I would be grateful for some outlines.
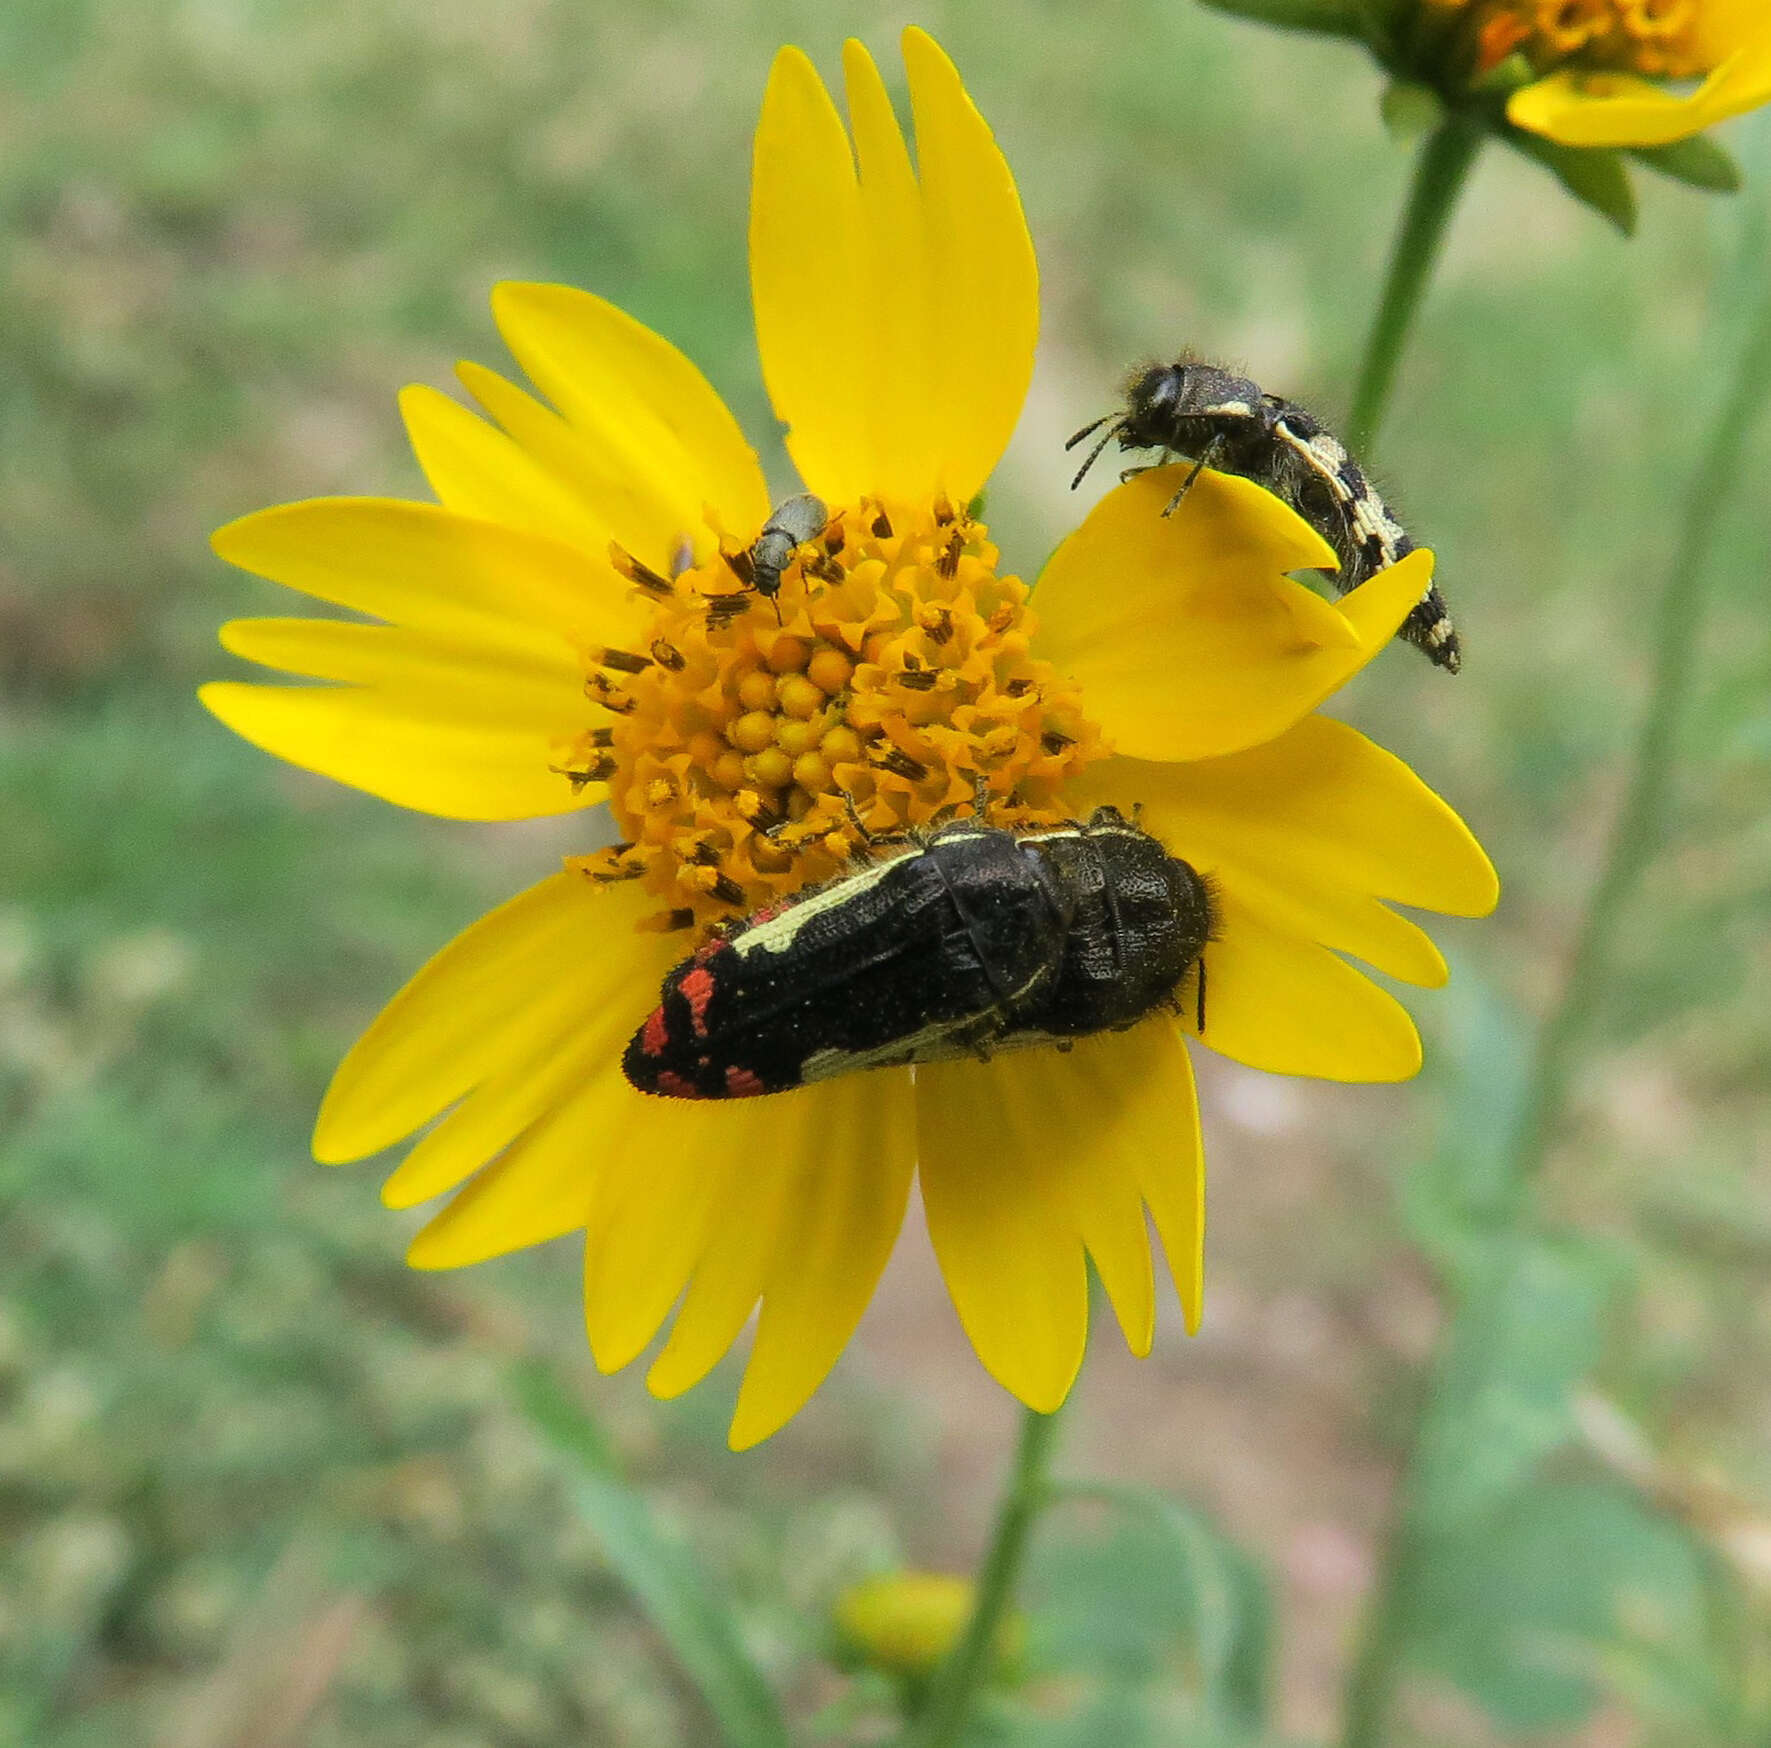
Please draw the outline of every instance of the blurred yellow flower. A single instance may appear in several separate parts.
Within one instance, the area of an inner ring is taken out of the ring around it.
[[[1656,147],[1686,139],[1726,119],[1771,102],[1771,6],[1764,0],[1424,0],[1428,10],[1443,13],[1462,29],[1465,53],[1480,76],[1516,54],[1539,76],[1510,95],[1506,116],[1516,126],[1572,147]]]
[[[707,381],[671,345],[596,297],[556,286],[502,285],[493,298],[501,333],[550,406],[476,365],[460,372],[491,423],[424,387],[403,397],[410,436],[440,505],[358,498],[297,503],[243,518],[215,536],[222,557],[373,621],[274,619],[230,623],[226,648],[319,685],[205,687],[208,708],[259,747],[397,803],[452,818],[513,820],[608,803],[624,844],[569,862],[447,945],[394,999],[339,1067],[316,1126],[318,1158],[359,1159],[431,1125],[384,1187],[396,1208],[457,1191],[411,1246],[416,1266],[453,1267],[583,1229],[588,1338],[600,1366],[626,1366],[673,1320],[647,1381],[668,1396],[705,1377],[761,1307],[730,1436],[738,1448],[768,1436],[801,1407],[847,1343],[893,1246],[917,1173],[932,1239],[961,1320],[986,1367],[1030,1407],[1056,1408],[1084,1354],[1091,1258],[1133,1351],[1150,1349],[1156,1310],[1149,1212],[1193,1326],[1200,1310],[1203,1170],[1184,1011],[1076,1047],[851,1075],[778,1096],[697,1105],[635,1093],[619,1059],[666,971],[715,922],[836,872],[869,830],[919,824],[988,783],[987,817],[1012,826],[1116,803],[1213,880],[1220,909],[1203,1043],[1260,1069],[1349,1080],[1404,1079],[1421,1059],[1408,1013],[1341,955],[1422,986],[1444,981],[1444,960],[1392,903],[1480,915],[1497,899],[1493,869],[1463,824],[1405,765],[1314,708],[1385,646],[1432,574],[1422,551],[1332,604],[1286,575],[1334,562],[1326,543],[1279,501],[1242,479],[1202,476],[1182,516],[1162,517],[1174,468],[1122,485],[1059,547],[1032,597],[967,510],[1010,438],[1031,373],[1038,311],[1034,255],[1009,169],[942,50],[914,28],[903,37],[917,152],[914,168],[878,71],[858,43],[846,48],[848,129],[804,54],[783,49],[769,81],[755,146],[749,254],[763,373],[802,480],[830,509],[825,535],[799,548],[772,603],[740,587],[731,563],[771,514],[758,460]]]
[[[975,1602],[976,1587],[971,1579],[951,1574],[906,1570],[874,1576],[846,1588],[837,1598],[832,1615],[843,1647],[866,1667],[913,1680],[931,1675],[953,1649],[969,1619]],[[1013,1662],[1025,1639],[1025,1621],[1017,1614],[1004,1617],[995,1641],[998,1664]]]

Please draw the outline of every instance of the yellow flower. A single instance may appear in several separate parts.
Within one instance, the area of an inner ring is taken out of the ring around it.
[[[1421,1060],[1409,1015],[1341,955],[1421,985],[1444,981],[1444,960],[1392,903],[1480,915],[1496,902],[1493,870],[1461,821],[1400,762],[1314,708],[1388,642],[1432,572],[1420,552],[1332,605],[1285,573],[1333,563],[1324,541],[1274,498],[1245,481],[1208,474],[1169,520],[1172,467],[1115,490],[1056,553],[1031,599],[967,509],[1009,440],[1031,374],[1037,311],[1036,263],[1010,172],[943,52],[916,29],[903,37],[917,147],[914,169],[877,69],[857,43],[845,51],[849,130],[803,53],[776,59],[756,138],[749,252],[764,375],[804,485],[829,507],[825,533],[797,549],[773,604],[741,588],[732,564],[771,513],[762,471],[728,411],[680,352],[606,303],[559,286],[503,285],[493,298],[501,333],[550,406],[478,366],[461,373],[491,423],[423,387],[402,401],[413,442],[441,506],[372,499],[309,501],[251,515],[215,536],[224,558],[372,621],[256,620],[226,627],[229,650],[322,685],[206,687],[208,708],[261,748],[401,804],[458,819],[513,819],[609,803],[625,847],[575,858],[447,945],[392,1001],[338,1069],[316,1126],[319,1159],[360,1159],[429,1126],[383,1190],[397,1208],[456,1191],[411,1246],[415,1266],[453,1267],[583,1229],[588,1340],[600,1366],[629,1364],[676,1314],[647,1377],[666,1396],[704,1378],[761,1307],[730,1436],[739,1448],[766,1437],[797,1411],[835,1362],[872,1293],[919,1175],[931,1235],[963,1324],[989,1371],[1035,1409],[1061,1403],[1083,1358],[1091,1257],[1132,1349],[1150,1349],[1156,1305],[1146,1209],[1165,1245],[1190,1327],[1200,1315],[1203,1164],[1187,1045],[1192,1007],[1076,1047],[857,1074],[775,1097],[699,1103],[640,1096],[621,1074],[622,1045],[706,925],[837,871],[868,829],[924,823],[988,783],[987,817],[1016,826],[1116,802],[1212,879],[1221,904],[1203,1043],[1261,1069],[1350,1080],[1400,1080]]]
[[[953,1649],[969,1620],[977,1591],[970,1578],[937,1572],[907,1570],[875,1575],[845,1588],[834,1602],[833,1617],[843,1646],[867,1667],[912,1680],[931,1676]],[[1012,1612],[1003,1618],[996,1636],[995,1655],[999,1666],[1012,1664],[1022,1651],[1026,1635],[1024,1618]]]
[[[1652,148],[1687,139],[1726,119],[1771,102],[1771,7],[1763,0],[1425,0],[1426,11],[1447,15],[1463,32],[1464,49],[1478,74],[1517,54],[1539,76],[1511,94],[1506,115],[1515,126],[1572,147]]]

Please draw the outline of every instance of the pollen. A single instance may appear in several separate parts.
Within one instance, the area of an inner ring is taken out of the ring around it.
[[[821,534],[797,548],[771,597],[750,586],[743,550],[723,535],[719,554],[667,581],[616,550],[615,561],[650,610],[651,622],[632,650],[585,650],[586,695],[598,720],[554,761],[565,782],[606,781],[622,843],[572,861],[591,880],[643,880],[660,901],[657,928],[710,927],[844,872],[856,858],[885,853],[917,831],[978,813],[990,823],[1024,830],[1066,818],[1060,790],[1084,765],[1108,752],[1074,685],[1028,652],[1036,626],[1025,582],[1001,571],[985,525],[942,501],[918,506],[872,501],[834,510]]]
[[[1539,75],[1560,69],[1597,72],[1626,72],[1653,77],[1682,78],[1699,76],[1711,70],[1699,48],[1698,31],[1702,0],[1428,0],[1430,9],[1456,16],[1466,26],[1469,57],[1476,72],[1485,72],[1512,53],[1521,53]]]

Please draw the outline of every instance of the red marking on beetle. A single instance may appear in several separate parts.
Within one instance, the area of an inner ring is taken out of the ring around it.
[[[669,1041],[669,1025],[663,1006],[655,1008],[644,1024],[641,1037],[641,1048],[645,1055],[655,1057],[662,1056]]]
[[[701,944],[692,957],[693,965],[704,965],[728,947],[728,943],[723,938],[715,937]]]
[[[748,920],[749,926],[753,927],[773,920],[792,908],[793,900],[783,899],[760,909],[752,914]]]
[[[667,1070],[660,1073],[657,1080],[657,1090],[665,1095],[689,1099],[700,1099],[706,1096],[696,1084],[673,1071]]]
[[[705,1038],[707,1034],[706,1011],[715,988],[714,975],[703,966],[697,965],[690,969],[679,982],[678,989],[689,1004],[692,1029],[696,1038]]]
[[[758,1096],[765,1092],[765,1088],[759,1077],[751,1070],[730,1064],[725,1071],[726,1092],[729,1096],[738,1097]]]

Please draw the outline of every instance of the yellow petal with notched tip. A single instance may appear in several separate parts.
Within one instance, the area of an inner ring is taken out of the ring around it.
[[[1462,916],[1486,915],[1499,899],[1493,866],[1465,824],[1405,764],[1344,724],[1312,715],[1273,742],[1214,760],[1182,765],[1115,759],[1088,770],[1073,791],[1080,811],[1108,802],[1127,814],[1140,809],[1140,824],[1220,889],[1231,891],[1275,929],[1356,957],[1401,980],[1432,986],[1446,980],[1445,962],[1424,932],[1386,906],[1391,901]]]
[[[1508,103],[1508,119],[1518,127],[1571,147],[1652,147],[1681,141],[1731,118],[1771,103],[1771,21],[1762,12],[1748,35],[1735,46],[1696,89],[1685,94],[1628,74],[1554,74],[1515,93]]]
[[[607,1165],[596,1146],[620,1070],[606,1066],[589,1081],[545,1114],[463,1188],[413,1237],[406,1260],[416,1268],[439,1269],[466,1266],[580,1230],[589,1218],[599,1174]]]
[[[1147,1353],[1153,1335],[1154,1301],[1144,1202],[1155,1208],[1183,1301],[1196,1315],[1198,1272],[1198,1196],[1202,1164],[1192,1079],[1172,1021],[1160,1015],[1129,1032],[1083,1039],[1069,1053],[1047,1048],[1003,1052],[990,1061],[923,1064],[916,1069],[920,1174],[931,1239],[962,1323],[987,1370],[1028,1406],[1047,1413],[1062,1403],[1081,1363],[1088,1328],[1085,1253],[1092,1255],[1132,1351]]]
[[[1286,576],[1287,571],[1334,565],[1334,554],[1322,538],[1277,498],[1245,479],[1204,472],[1172,516],[1162,514],[1186,470],[1172,467],[1149,470],[1107,495],[1049,560],[1033,597],[1039,625],[1034,652],[1080,683],[1091,715],[1118,751],[1141,759],[1190,760],[1219,756],[1272,739],[1307,714],[1384,648],[1432,578],[1432,555],[1417,551],[1333,604]]]
[[[768,493],[758,460],[721,398],[679,350],[610,303],[570,286],[506,282],[492,293],[493,316],[513,354],[568,428],[567,441],[536,443],[537,458],[571,482],[621,545],[655,570],[669,575],[674,556],[686,538],[700,559],[710,555],[715,541],[703,513],[709,505],[739,537],[752,537],[769,513]],[[470,389],[518,443],[529,449],[531,430],[550,431],[545,412],[507,384],[486,396],[490,372],[465,373]]]
[[[792,47],[776,56],[759,123],[753,165],[750,245],[752,289],[764,375],[777,413],[789,425],[788,447],[807,486],[835,503],[871,496],[924,501],[940,490],[962,504],[980,488],[1013,432],[1030,378],[1037,330],[1037,273],[1030,238],[1007,165],[944,53],[921,31],[903,37],[918,151],[915,170],[875,65],[857,42],[846,45],[844,60],[854,145],[809,59]]]
[[[433,490],[445,508],[573,545],[599,561],[606,558],[613,530],[587,499],[580,482],[536,454],[447,395],[425,385],[412,385],[401,393],[400,404],[413,450]]]
[[[1412,1078],[1421,1065],[1421,1045],[1412,1019],[1395,999],[1329,949],[1277,925],[1245,899],[1235,885],[1228,882],[1217,896],[1218,932],[1203,956],[1207,971],[1206,1023],[1200,1035],[1207,1045],[1248,1066],[1272,1072],[1351,1082],[1391,1082]],[[1183,1004],[1183,1024],[1196,1028],[1192,1004]]]

